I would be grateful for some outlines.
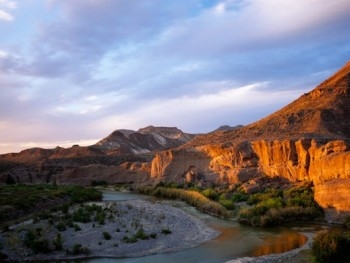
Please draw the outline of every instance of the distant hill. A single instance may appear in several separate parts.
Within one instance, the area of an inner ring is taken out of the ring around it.
[[[350,61],[345,66],[310,92],[306,93],[293,102],[272,114],[256,122],[238,129],[219,131],[205,135],[198,136],[183,147],[187,147],[236,141],[264,139],[307,138],[316,138],[341,139],[350,138]]]
[[[67,148],[57,147],[53,149],[33,148],[27,149],[17,153],[0,154],[0,161],[7,161],[19,163],[33,163],[40,162],[46,159],[73,158],[92,156],[117,155],[150,153],[154,151],[164,150],[177,147],[191,140],[196,135],[192,134],[184,133],[179,129],[175,127],[160,127],[148,126],[137,131],[122,129],[114,131],[114,132],[94,145],[82,147],[77,145]]]
[[[135,154],[148,153],[154,151],[164,150],[177,147],[191,140],[196,135],[192,134],[184,133],[179,129],[175,127],[161,127],[147,126],[149,127],[142,128],[137,131],[123,129],[114,131],[114,132],[94,145],[98,149],[111,153],[128,154]]]

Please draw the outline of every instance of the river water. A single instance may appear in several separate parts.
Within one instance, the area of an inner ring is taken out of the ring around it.
[[[202,213],[180,201],[167,201],[173,205],[178,206],[199,217],[212,227],[218,230],[222,233],[218,238],[202,244],[194,248],[187,249],[182,251],[164,254],[159,254],[134,258],[102,258],[79,260],[79,262],[88,263],[161,263],[171,263],[175,262],[188,263],[198,262],[209,263],[221,263],[230,260],[242,257],[246,257],[257,256],[275,253],[281,253],[302,246],[308,239],[299,232],[305,231],[305,226],[262,228],[258,228],[242,225],[238,223],[219,219]],[[135,199],[147,199],[152,197],[130,193],[110,191],[104,191],[103,198],[106,201],[117,201]],[[309,227],[308,231],[313,231]]]

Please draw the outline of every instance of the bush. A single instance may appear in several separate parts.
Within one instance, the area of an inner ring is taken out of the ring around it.
[[[54,246],[56,250],[62,250],[62,246],[63,242],[62,237],[60,233],[57,233],[56,237],[53,241],[53,246]]]
[[[79,209],[74,212],[72,217],[73,221],[77,222],[86,223],[91,221],[90,214],[90,212],[85,209],[81,207]]]
[[[81,231],[81,227],[77,224],[75,224],[73,225],[75,232],[80,231]]]
[[[350,262],[350,252],[349,254],[350,247],[350,237],[348,233],[342,233],[338,231],[323,231],[318,233],[314,239],[314,242],[312,246],[312,251],[314,256],[319,263],[331,263],[335,262],[340,263]]]
[[[235,208],[235,205],[232,199],[229,198],[226,194],[222,194],[221,196],[220,194],[219,200],[219,204],[226,208],[226,209],[231,210]]]
[[[72,252],[74,255],[78,255],[83,254],[88,255],[90,254],[90,250],[86,247],[84,247],[80,244],[74,244]]]
[[[145,240],[149,239],[149,236],[145,233],[143,229],[139,229],[134,236],[138,239]]]
[[[275,198],[279,197],[282,198],[283,196],[283,191],[275,189],[267,189],[262,193],[258,193],[250,195],[247,201],[247,204],[252,205],[256,204],[263,201],[267,200],[271,198]]]
[[[110,240],[111,239],[111,235],[107,232],[105,231],[102,233],[105,240]]]
[[[125,235],[122,239],[123,242],[128,243],[136,243],[138,241],[136,237],[134,236],[130,237],[126,236]]]
[[[172,231],[168,229],[162,229],[161,233],[167,235],[172,233]]]
[[[204,190],[200,193],[203,195],[208,198],[212,200],[217,200],[217,199],[219,195],[217,191],[211,188],[208,188]]]
[[[49,241],[41,236],[39,231],[33,232],[35,231],[31,230],[27,232],[24,240],[24,244],[29,248],[33,250],[36,253],[48,253],[52,250],[50,250]]]
[[[232,194],[231,198],[233,201],[234,202],[238,202],[247,201],[248,199],[248,195],[244,193],[240,192],[236,192]]]
[[[60,231],[61,231],[61,232],[66,230],[66,226],[64,222],[60,222],[56,225],[56,229]]]

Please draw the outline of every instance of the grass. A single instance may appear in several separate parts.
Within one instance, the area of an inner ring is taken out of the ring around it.
[[[148,188],[147,187],[143,188],[138,188],[138,191],[144,194],[152,195],[163,198],[174,199],[178,199],[184,201],[190,205],[195,207],[202,212],[206,213],[223,218],[227,219],[232,217],[233,213],[227,209],[221,204],[210,199],[198,191],[181,189],[177,188],[157,187],[152,187]]]

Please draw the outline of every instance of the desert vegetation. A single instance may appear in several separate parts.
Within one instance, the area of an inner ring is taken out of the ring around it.
[[[247,201],[248,206],[240,210],[238,214],[238,218],[240,222],[258,226],[266,226],[279,225],[287,222],[304,221],[310,221],[322,216],[322,210],[314,200],[312,186],[305,184],[300,186],[296,186],[286,190],[279,190],[268,188],[261,192],[250,195]]]
[[[140,200],[129,200],[125,201],[99,202],[90,202],[61,207],[41,217],[35,217],[20,224],[14,225],[3,231],[0,237],[0,257],[8,258],[15,260],[29,257],[33,260],[45,260],[84,257],[108,253],[114,256],[124,255],[147,254],[150,248],[162,251],[178,250],[180,248],[190,247],[199,242],[210,239],[218,235],[217,231],[208,228],[201,222],[182,211],[161,202],[151,202]],[[190,234],[190,240],[185,239]]]
[[[220,187],[198,187],[192,185],[169,183],[161,183],[155,186],[147,186],[136,188],[139,192],[150,195],[165,198],[182,200],[195,207],[200,211],[226,219],[236,217],[239,222],[256,226],[267,226],[280,225],[288,222],[299,221],[310,221],[322,216],[322,210],[314,200],[314,196],[312,186],[307,183],[285,189],[267,188],[253,194],[248,194],[243,191],[239,185],[231,189]]]
[[[157,186],[153,187],[140,187],[136,190],[141,193],[155,196],[163,198],[174,199],[178,199],[184,201],[190,205],[195,207],[202,212],[206,213],[223,218],[227,219],[232,217],[233,213],[221,204],[220,203],[210,199],[200,192],[200,190],[195,188],[189,189],[175,188],[172,186],[163,187],[165,186]]]
[[[350,262],[350,252],[349,254],[350,246],[350,233],[337,230],[330,230],[328,231],[322,231],[315,236],[313,245],[312,246],[312,252],[314,256],[317,263],[334,263],[332,262],[343,263]]]
[[[24,219],[32,217],[45,218],[52,212],[63,210],[67,211],[69,205],[86,202],[87,201],[98,201],[102,200],[102,194],[99,190],[92,188],[88,188],[77,186],[61,186],[45,184],[35,185],[13,184],[15,185],[0,185],[0,224],[4,229],[10,222],[15,220],[19,222]]]

